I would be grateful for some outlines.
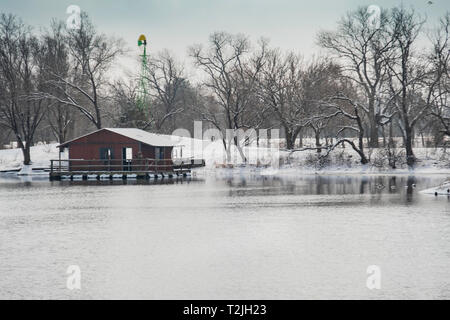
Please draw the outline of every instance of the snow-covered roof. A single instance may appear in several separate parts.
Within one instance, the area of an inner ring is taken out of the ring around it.
[[[70,143],[83,137],[93,134],[102,130],[107,130],[127,137],[131,139],[136,140],[149,145],[161,147],[166,147],[173,146],[177,145],[176,139],[172,140],[172,136],[168,135],[163,135],[151,133],[140,129],[132,128],[104,128],[80,137],[74,139],[66,142],[57,147],[64,147]]]
[[[105,129],[116,133],[130,138],[152,146],[175,146],[177,143],[171,139],[171,136],[167,135],[163,135],[151,133],[140,129],[132,128],[107,128]]]

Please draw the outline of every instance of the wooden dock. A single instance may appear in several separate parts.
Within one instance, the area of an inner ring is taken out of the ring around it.
[[[176,160],[166,159],[144,159],[122,160],[94,160],[72,159],[66,160],[51,160],[50,173],[49,172],[50,180],[60,180],[64,179],[75,180],[84,180],[95,179],[99,180],[128,179],[157,179],[170,178],[182,176],[188,176],[193,168],[203,167],[205,164],[205,160],[185,159]]]

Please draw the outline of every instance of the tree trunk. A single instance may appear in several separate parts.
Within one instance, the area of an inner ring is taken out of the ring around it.
[[[23,164],[26,165],[30,165],[31,163],[30,145],[27,141],[24,147],[23,143],[22,145],[21,143],[21,147],[24,159]]]
[[[360,160],[361,164],[365,165],[366,164],[369,162],[364,153],[362,149],[358,149],[354,144],[354,143],[348,140],[347,141],[352,147],[359,155],[360,156]]]
[[[388,143],[390,147],[395,147],[395,143],[393,135],[393,123],[392,120],[389,124],[389,141]]]
[[[30,145],[31,143],[27,141],[24,142],[21,138],[21,137],[16,135],[18,141],[18,145],[21,149],[23,154],[24,159],[23,164],[25,165],[29,165],[31,164]]]
[[[286,149],[290,150],[294,149],[295,140],[293,131],[289,128],[286,126],[284,126],[285,135],[286,143]]]
[[[369,98],[369,147],[372,148],[377,148],[379,147],[378,138],[378,126],[376,117],[375,112],[375,102],[373,97]]]
[[[364,152],[357,147],[356,146],[351,140],[344,138],[339,141],[330,149],[328,151],[327,155],[335,148],[340,144],[344,145],[344,143],[348,143],[353,149],[353,150],[357,152],[360,157],[361,161],[360,159],[361,164],[366,164],[369,162],[364,153]]]
[[[96,115],[96,120],[95,124],[97,128],[98,129],[102,129],[102,120],[100,110],[98,106],[95,107]]]
[[[320,146],[321,148],[320,137],[320,131],[318,130],[314,130],[315,134],[315,142],[316,146],[318,149],[317,148],[317,153],[321,153],[321,149]]]
[[[238,150],[242,160],[243,160],[246,165],[248,161],[248,160],[243,151],[241,146],[240,146],[238,142],[236,145],[236,147]]]
[[[386,137],[385,128],[383,125],[382,130],[383,146],[384,149],[386,146]]]
[[[231,161],[231,145],[227,146],[227,143],[224,137],[222,140],[223,144],[226,154],[226,161],[229,162]]]
[[[371,148],[377,148],[379,147],[378,134],[378,126],[375,124],[371,124],[370,127],[370,139],[369,144]]]
[[[360,151],[364,156],[365,159],[364,150],[364,131],[361,131],[360,129],[358,140],[359,148]],[[365,164],[364,162],[363,164]]]
[[[361,162],[362,164],[366,164],[369,162],[366,157],[364,153],[364,136],[365,132],[364,127],[362,120],[359,115],[358,110],[359,109],[355,108],[355,113],[359,131],[358,141],[359,151],[352,145],[353,149],[357,151],[361,158]]]
[[[23,151],[24,159],[24,165],[29,165],[31,164],[31,160],[30,149],[31,148],[27,147],[26,148],[21,151]]]
[[[65,142],[65,135],[64,130],[60,130],[58,134],[58,140],[60,141],[57,141],[61,144]]]
[[[299,130],[299,135],[298,133],[299,139],[299,148],[302,148],[303,146],[303,137],[302,130]]]
[[[413,136],[412,128],[408,125],[406,126],[405,124],[405,140],[406,158],[408,166],[412,167],[415,163],[415,157],[413,152],[413,148],[412,144]]]
[[[286,147],[289,151],[290,150],[294,149],[294,142],[292,138],[292,135],[286,135]]]

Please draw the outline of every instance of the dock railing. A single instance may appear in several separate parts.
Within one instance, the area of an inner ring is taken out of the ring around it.
[[[51,175],[58,175],[66,173],[71,174],[79,173],[80,174],[104,174],[127,173],[155,173],[178,172],[188,171],[193,168],[204,166],[204,160],[184,159],[176,159],[176,161],[169,159],[157,159],[143,158],[141,159],[133,159],[129,160],[119,159],[103,159],[88,160],[82,159],[64,159],[50,160],[50,171]]]

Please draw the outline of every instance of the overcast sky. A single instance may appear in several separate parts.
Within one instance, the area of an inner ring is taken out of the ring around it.
[[[37,30],[42,27],[47,27],[51,18],[67,20],[66,8],[70,5],[77,5],[89,14],[94,23],[102,32],[120,37],[126,41],[132,56],[138,54],[137,39],[140,34],[145,34],[149,41],[148,49],[152,52],[167,48],[179,58],[185,60],[187,47],[195,43],[206,43],[209,34],[215,31],[224,31],[247,34],[254,40],[262,36],[269,38],[272,46],[302,53],[307,57],[320,52],[315,43],[315,38],[318,31],[324,29],[333,29],[340,17],[348,11],[364,5],[377,5],[383,8],[390,8],[403,2],[404,6],[412,6],[434,23],[450,8],[450,0],[432,0],[433,4],[428,4],[428,0],[376,0],[370,1],[356,0],[207,0],[105,0],[0,0],[0,11],[16,14]],[[131,63],[125,62],[128,68],[133,68]]]

